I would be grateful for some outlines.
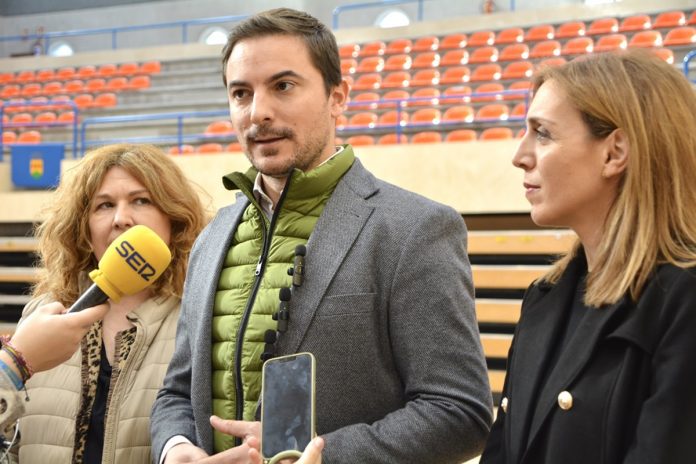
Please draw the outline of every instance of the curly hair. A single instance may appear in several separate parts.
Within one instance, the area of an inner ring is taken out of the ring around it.
[[[33,289],[34,296],[46,294],[67,306],[77,299],[80,291],[79,284],[85,273],[97,267],[98,262],[90,246],[89,214],[91,203],[107,172],[114,167],[123,168],[147,188],[155,205],[171,220],[171,238],[169,246],[172,253],[172,263],[152,287],[153,294],[159,297],[181,296],[183,288],[189,253],[195,239],[205,225],[208,217],[202,205],[199,195],[178,166],[156,146],[140,144],[114,144],[98,148],[90,152],[75,166],[65,172],[50,204],[44,212],[44,221],[34,229],[38,244],[40,279]]]

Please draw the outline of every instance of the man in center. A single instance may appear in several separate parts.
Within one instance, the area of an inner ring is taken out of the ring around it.
[[[317,432],[325,439],[325,463],[459,463],[481,452],[491,421],[491,398],[474,310],[471,270],[466,253],[466,231],[461,216],[452,209],[374,178],[354,155],[352,146],[334,146],[336,118],[345,110],[349,88],[341,76],[337,45],[333,34],[319,21],[303,12],[283,8],[260,13],[234,26],[223,52],[223,79],[227,88],[231,118],[239,140],[253,167],[245,173],[233,173],[222,178],[226,189],[240,191],[234,204],[221,209],[199,238],[191,254],[174,357],[152,414],[153,452],[158,463],[190,462],[210,455],[244,462],[246,444],[235,448],[235,438],[257,433],[254,422],[260,393],[262,357],[308,351],[317,358],[316,401]],[[307,244],[302,285],[294,287],[287,269],[292,266],[297,244]],[[292,287],[286,331],[268,337],[278,329],[279,288]]]

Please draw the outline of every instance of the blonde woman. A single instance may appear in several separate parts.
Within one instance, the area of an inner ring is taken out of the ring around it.
[[[502,400],[481,463],[567,463],[696,463],[696,447],[692,446],[696,415],[696,171],[696,98],[691,84],[674,68],[644,50],[613,54],[597,54],[540,72],[533,80],[533,97],[527,116],[527,130],[512,163],[524,171],[524,187],[535,224],[570,227],[579,238],[572,250],[526,292],[510,355]]]
[[[176,164],[155,146],[119,144],[106,146],[93,151],[65,175],[55,194],[45,220],[36,230],[43,273],[34,290],[35,299],[24,309],[24,318],[41,304],[55,301],[67,308],[90,283],[85,275],[94,268],[113,239],[132,226],[142,224],[151,228],[168,244],[173,256],[172,263],[153,286],[137,294],[123,298],[119,303],[110,302],[110,308],[103,320],[94,324],[82,341],[81,348],[66,362],[53,369],[34,375],[27,384],[29,398],[24,417],[20,420],[21,440],[18,451],[20,463],[50,462],[55,463],[150,463],[149,414],[172,353],[188,254],[195,238],[205,224],[205,215],[198,195]]]

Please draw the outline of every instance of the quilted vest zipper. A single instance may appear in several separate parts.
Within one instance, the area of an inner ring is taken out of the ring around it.
[[[243,420],[244,393],[243,390],[241,365],[243,338],[254,303],[258,291],[261,283],[277,218],[279,216],[282,205],[290,186],[291,175],[289,175],[285,187],[282,192],[271,219],[268,230],[266,229],[265,224],[266,219],[262,209],[257,209],[261,217],[263,241],[262,253],[259,258],[255,271],[255,281],[241,320],[239,326],[236,340],[235,359],[235,374],[236,408],[235,415],[237,420]],[[235,437],[235,446],[241,445],[241,439]]]

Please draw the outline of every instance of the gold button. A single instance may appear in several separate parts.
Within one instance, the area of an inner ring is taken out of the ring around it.
[[[507,413],[508,403],[508,399],[507,397],[503,397],[501,403],[501,407],[505,413]]]
[[[571,393],[567,391],[562,391],[558,396],[558,403],[559,407],[563,410],[570,410],[573,405],[573,397]]]

